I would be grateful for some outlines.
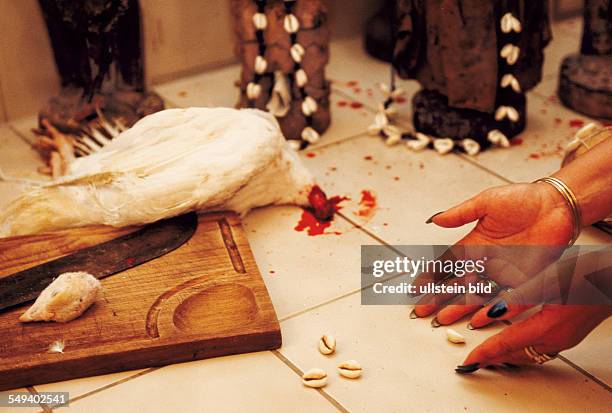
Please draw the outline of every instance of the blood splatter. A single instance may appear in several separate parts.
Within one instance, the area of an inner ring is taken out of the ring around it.
[[[187,92],[185,91],[180,91],[179,93],[178,91],[178,96],[181,97],[185,97],[187,96]]]
[[[530,159],[540,159],[540,154],[536,153],[531,153],[529,156]]]
[[[423,170],[425,166],[423,162],[419,162],[419,169]]]
[[[354,213],[361,217],[367,217],[372,216],[377,206],[377,200],[375,196],[371,191],[367,190],[361,190],[361,199],[359,203],[360,209]]]
[[[361,88],[357,87],[353,89],[353,92],[357,94],[360,94],[361,92]]]
[[[126,258],[125,263],[126,261],[126,265],[131,267],[134,264],[135,260],[134,258]]]
[[[569,122],[569,126],[573,128],[580,128],[584,126],[585,122],[584,120],[580,119],[571,119]]]
[[[352,81],[349,81],[345,84],[349,87],[354,87],[358,85],[358,81],[354,80],[350,80]]]
[[[400,179],[400,177],[399,176],[396,176],[393,178],[395,181],[399,181]]]
[[[312,158],[316,157],[316,154],[312,152],[308,152],[307,154],[306,152],[306,157],[311,158]]]
[[[343,201],[348,199],[346,197],[334,196],[328,199],[325,193],[321,190],[319,186],[315,185],[309,194],[308,199],[311,207],[303,209],[300,220],[294,229],[300,232],[306,230],[308,235],[311,236],[326,234],[334,234],[339,235],[339,232],[333,232],[329,233],[324,231],[331,225],[334,214],[341,208],[339,204]]]
[[[338,107],[345,107],[349,104],[348,103],[347,101],[341,100],[342,101],[338,101],[337,104]]]
[[[363,107],[363,105],[362,103],[357,101],[353,101],[352,103],[351,101],[350,107],[353,109],[359,109]]]
[[[273,270],[269,270],[269,272],[271,275],[275,274],[275,271]]]
[[[558,117],[557,117],[554,119],[555,125],[561,125],[562,121],[562,119]]]
[[[521,138],[515,138],[510,141],[511,146],[518,146],[523,144],[523,139]]]
[[[370,155],[365,155],[363,159],[367,161],[369,161],[373,160],[373,157]]]
[[[406,102],[406,98],[402,96],[399,96],[394,98],[394,102],[399,103],[397,104],[402,104]]]

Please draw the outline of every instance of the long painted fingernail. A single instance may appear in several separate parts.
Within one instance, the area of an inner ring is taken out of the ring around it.
[[[470,323],[468,323],[467,326],[468,329],[471,330],[475,330],[475,327]]]
[[[420,318],[416,313],[414,309],[413,309],[410,314],[409,316],[411,319],[415,319]]]
[[[455,368],[455,372],[459,373],[460,374],[469,374],[474,372],[478,370],[480,367],[479,363],[472,363],[474,364],[464,365],[460,365]]]
[[[442,214],[442,213],[446,211],[441,211],[439,212],[438,212],[433,215],[424,222],[427,224],[429,224],[433,222],[433,218],[434,218],[438,215]]]
[[[434,317],[431,321],[431,326],[435,328],[437,328],[441,326],[440,322],[438,321],[437,317]]]
[[[507,312],[508,308],[506,302],[503,300],[497,303],[491,307],[487,313],[488,318],[498,318],[502,316]]]

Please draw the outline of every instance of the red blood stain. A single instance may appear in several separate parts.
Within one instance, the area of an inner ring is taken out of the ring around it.
[[[274,273],[275,275],[275,271],[273,270],[269,270],[269,273],[273,275]]]
[[[361,93],[361,88],[357,88],[359,87],[355,88],[354,87],[353,92],[357,94]]]
[[[571,119],[569,122],[569,126],[573,128],[580,128],[584,126],[585,122],[584,120],[578,119]]]
[[[388,170],[392,169],[391,168],[391,165],[385,165],[385,169]]]
[[[373,90],[369,88],[367,90],[366,88],[366,93],[368,97],[372,97],[373,95]]]
[[[402,96],[399,96],[394,98],[394,101],[399,104],[402,104],[406,102],[406,98]]]
[[[179,97],[185,97],[187,96],[187,92],[185,91],[180,91],[178,94]]]
[[[555,125],[560,125],[562,123],[562,119],[557,117],[554,119]]]
[[[336,171],[337,169],[337,167],[333,166],[329,168],[331,171]]]
[[[523,139],[521,138],[515,138],[510,141],[510,142],[512,146],[516,146],[524,144],[523,143]]]
[[[399,176],[396,176],[393,178],[395,181],[399,181],[400,179],[400,177]]]
[[[127,266],[132,266],[134,264],[135,260],[134,258],[127,258],[125,261]]]
[[[375,195],[371,191],[367,190],[361,190],[361,199],[359,203],[360,208],[355,214],[361,217],[367,217],[372,216],[377,206],[377,201]]]
[[[316,154],[312,152],[308,152],[307,154],[306,152],[306,157],[311,158],[312,158],[316,157]]]
[[[338,107],[345,107],[349,104],[348,103],[347,101],[341,100],[342,101],[338,101],[337,104]]]
[[[424,164],[423,162],[419,162],[419,169],[422,169],[420,170],[424,169]]]
[[[345,84],[349,87],[354,87],[358,85],[358,81],[354,80],[350,80],[352,81],[349,81]]]
[[[384,222],[386,223],[383,223],[383,226],[386,226],[384,227],[388,226],[388,223]]]
[[[536,153],[531,153],[529,156],[530,159],[540,159],[540,154]]]
[[[328,234],[334,234],[339,235],[339,232],[326,233],[325,231],[331,224],[334,214],[341,208],[339,204],[343,201],[347,199],[346,197],[334,196],[328,199],[325,193],[321,190],[319,186],[315,185],[309,194],[308,199],[311,207],[304,208],[300,220],[294,229],[299,232],[306,230],[309,236]]]
[[[374,158],[370,155],[365,155],[363,159],[367,161],[370,161]]]
[[[350,107],[353,109],[359,109],[363,107],[363,105],[362,103],[357,101],[353,101],[352,103],[351,101]]]

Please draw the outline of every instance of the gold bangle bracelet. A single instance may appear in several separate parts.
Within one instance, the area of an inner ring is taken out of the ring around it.
[[[563,197],[568,205],[573,217],[573,235],[568,245],[568,247],[573,245],[579,236],[581,228],[582,217],[580,208],[577,197],[565,183],[557,178],[551,177],[537,179],[535,182],[544,182],[553,186]]]

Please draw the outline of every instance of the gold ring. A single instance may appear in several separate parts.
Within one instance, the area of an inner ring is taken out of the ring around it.
[[[535,350],[534,346],[530,345],[525,347],[524,350],[526,354],[529,358],[531,360],[538,364],[542,364],[552,360],[557,357],[557,354],[551,355],[544,353],[539,353],[539,352]]]

